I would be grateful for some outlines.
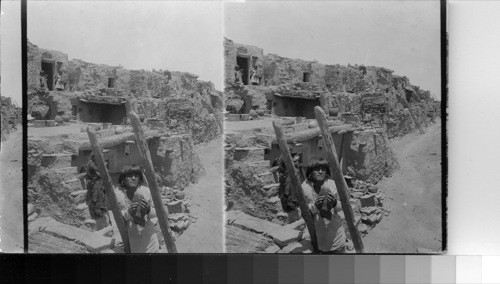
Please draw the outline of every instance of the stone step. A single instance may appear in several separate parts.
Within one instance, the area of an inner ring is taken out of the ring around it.
[[[241,211],[228,211],[226,214],[226,218],[232,225],[248,230],[265,235],[273,239],[278,246],[283,247],[292,242],[300,240],[302,237],[302,231],[295,230],[285,226],[280,225],[248,215]]]
[[[114,247],[115,239],[108,237],[103,236],[98,232],[91,232],[72,226],[62,223],[52,219],[53,220],[48,221],[45,228],[43,232],[50,234],[54,236],[62,238],[67,240],[74,241],[79,244],[83,245],[92,252],[97,252],[108,249]]]

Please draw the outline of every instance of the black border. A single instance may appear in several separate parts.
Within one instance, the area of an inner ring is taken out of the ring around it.
[[[442,146],[441,144],[442,178],[442,197],[441,202],[442,206],[441,210],[442,214],[442,248],[444,254],[447,250],[448,241],[447,243],[447,210],[448,188],[448,156],[447,125],[448,119],[447,115],[448,99],[448,43],[447,20],[447,4],[446,0],[440,0],[440,12],[441,16],[440,20],[441,24],[441,140]]]
[[[22,67],[22,105],[23,103],[22,112],[23,144],[23,207],[23,217],[24,239],[24,253],[28,253],[28,223],[27,219],[28,215],[28,211],[27,207],[28,201],[28,192],[27,188],[28,184],[27,161],[28,152],[27,137],[27,116],[28,102],[27,93],[28,87],[27,78],[27,0],[21,0],[21,31]]]

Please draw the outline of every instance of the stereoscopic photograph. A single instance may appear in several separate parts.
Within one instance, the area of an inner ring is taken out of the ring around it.
[[[224,12],[225,26],[224,43],[225,75],[224,79],[225,135],[225,246],[228,253],[336,254],[351,253],[443,253],[443,224],[441,102],[441,44],[440,3],[436,1],[323,1],[285,2],[266,2],[226,3]]]
[[[28,155],[27,159],[28,251],[32,253],[223,253],[223,158],[222,137],[223,133],[222,58],[222,25],[212,20],[222,17],[222,7],[219,2],[113,1],[27,1]]]
[[[21,74],[22,68],[22,53],[20,48],[21,38],[21,28],[19,24],[21,20],[20,5],[19,1],[2,2],[1,8],[0,41],[0,65],[1,75],[0,79],[1,119],[0,166],[0,253],[24,253],[23,220],[23,152],[22,101],[22,78]]]

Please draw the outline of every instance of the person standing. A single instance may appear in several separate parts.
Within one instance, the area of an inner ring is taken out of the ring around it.
[[[312,160],[306,172],[306,179],[302,184],[305,198],[309,208],[313,216],[319,252],[327,254],[345,253],[348,245],[345,230],[342,224],[342,218],[336,213],[342,210],[335,183],[332,179],[328,179],[331,176],[329,164],[326,160]]]
[[[97,231],[102,229],[110,225],[111,221],[107,207],[107,202],[105,194],[105,190],[102,184],[102,180],[100,172],[99,172],[95,163],[95,156],[92,152],[89,163],[84,167],[80,170],[80,174],[84,179],[83,184],[87,190],[86,197],[86,203],[88,207],[90,216],[95,222],[94,230]]]
[[[251,71],[250,74],[250,81],[251,85],[260,85],[260,81],[258,75],[257,77],[258,67],[256,64]]]
[[[119,186],[115,189],[118,207],[121,211],[126,223],[131,252],[134,253],[155,253],[159,252],[159,242],[154,227],[154,223],[152,220],[156,215],[149,188],[144,185],[144,178],[141,169],[137,166],[127,166],[121,172],[118,180]]]
[[[238,85],[242,85],[243,83],[242,76],[242,72],[239,66],[237,64],[235,67],[235,78],[234,83]]]

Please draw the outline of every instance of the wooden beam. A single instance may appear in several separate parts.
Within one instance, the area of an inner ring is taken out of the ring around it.
[[[336,156],[336,151],[333,139],[328,129],[326,117],[323,111],[320,107],[315,107],[315,112],[317,121],[322,133],[327,155],[326,157],[329,164],[333,179],[336,185],[340,200],[343,212],[344,212],[346,222],[357,253],[363,253],[364,251],[362,240],[354,221],[354,216],[348,194],[348,187],[343,176],[339,162]]]
[[[282,154],[281,156],[285,164],[292,188],[298,198],[302,218],[303,218],[305,222],[311,238],[311,242],[314,249],[316,252],[318,249],[315,228],[313,216],[305,199],[302,187],[299,180],[297,171],[294,166],[289,147],[283,133],[281,126],[278,121],[273,121],[273,125],[280,148]]]
[[[174,239],[171,233],[168,221],[168,214],[167,210],[163,204],[160,194],[159,187],[157,183],[154,169],[150,153],[140,122],[138,115],[133,110],[128,114],[136,136],[137,145],[141,156],[145,163],[145,174],[149,184],[149,187],[157,215],[159,224],[163,235],[168,252],[173,253],[177,253],[177,251]]]
[[[319,136],[321,132],[319,128],[315,126],[315,128],[308,129],[306,130],[293,132],[285,134],[284,138],[288,141],[295,142],[301,142],[309,140],[318,136]],[[363,129],[360,127],[354,127],[350,125],[342,125],[340,126],[330,126],[329,129],[330,133],[347,132],[359,130]]]
[[[106,167],[104,158],[101,147],[98,142],[96,132],[94,128],[90,124],[87,128],[87,132],[93,152],[95,156],[95,161],[102,178],[103,184],[105,191],[106,196],[109,202],[110,208],[112,212],[123,243],[125,253],[131,253],[130,244],[128,238],[127,228],[121,211],[118,206],[117,200],[112,181],[111,177]]]

